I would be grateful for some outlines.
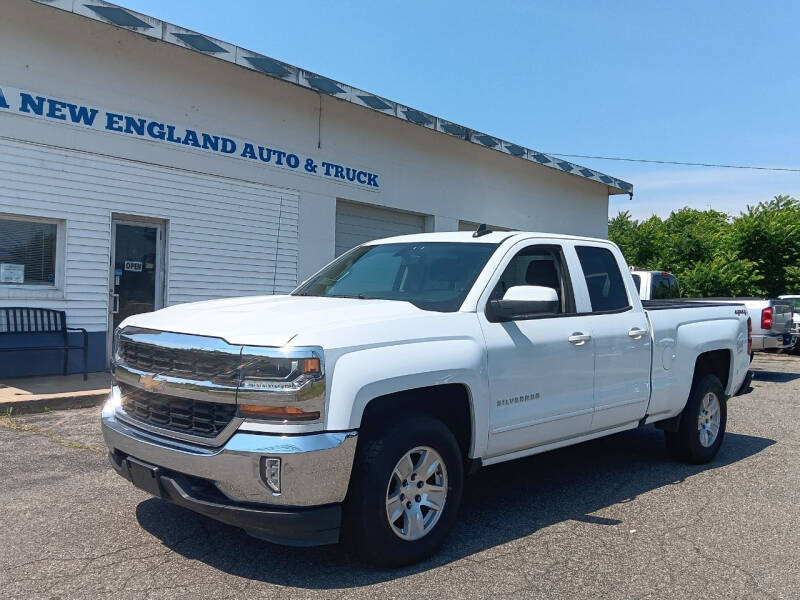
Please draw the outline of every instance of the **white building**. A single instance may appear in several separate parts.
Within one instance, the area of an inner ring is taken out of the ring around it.
[[[0,28],[0,269],[0,306],[44,307],[66,310],[68,324],[89,330],[91,371],[105,368],[109,335],[122,316],[167,305],[227,296],[284,293],[344,250],[365,241],[398,233],[473,228],[477,222],[497,227],[606,236],[609,194],[633,193],[629,183],[473,130],[227,43],[97,0],[4,0]],[[44,358],[0,353],[0,376],[56,371]],[[80,367],[79,352],[70,358],[71,370]],[[0,344],[18,344],[14,339],[0,337]]]

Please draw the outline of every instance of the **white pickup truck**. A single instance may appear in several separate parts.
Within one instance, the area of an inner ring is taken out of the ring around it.
[[[278,543],[308,545],[347,542],[363,559],[385,566],[408,564],[434,553],[455,523],[466,474],[481,467],[655,423],[665,431],[667,448],[673,456],[699,464],[713,459],[724,439],[727,398],[740,390],[749,369],[748,316],[743,306],[682,302],[642,303],[618,247],[605,240],[533,233],[479,232],[431,233],[385,239],[359,246],[334,261],[286,296],[236,298],[176,306],[126,319],[115,333],[112,393],[102,412],[102,427],[114,470],[149,493]]]
[[[658,300],[677,299],[681,297],[680,287],[676,276],[666,271],[641,270],[634,267],[630,267],[630,272],[633,279],[641,300]]]

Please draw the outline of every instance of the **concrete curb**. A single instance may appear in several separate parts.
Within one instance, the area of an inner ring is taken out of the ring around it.
[[[0,413],[4,414],[11,410],[11,416],[45,412],[49,410],[59,410],[91,407],[101,405],[108,396],[109,391],[106,390],[101,392],[96,392],[71,395],[47,397],[38,397],[27,400],[17,400],[13,402],[0,402]]]

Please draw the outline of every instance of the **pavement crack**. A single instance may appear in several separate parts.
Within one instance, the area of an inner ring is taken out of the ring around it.
[[[21,422],[17,419],[8,415],[0,417],[0,428],[30,433],[44,437],[53,443],[66,448],[81,450],[86,450],[101,455],[105,454],[107,451],[99,447],[69,440],[44,428]]]

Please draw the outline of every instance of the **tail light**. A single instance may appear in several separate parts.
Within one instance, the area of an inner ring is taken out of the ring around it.
[[[747,326],[748,332],[747,341],[748,339],[747,351],[748,355],[752,355],[752,340],[753,342],[752,333],[752,319],[748,316]]]
[[[773,307],[767,307],[762,310],[761,315],[761,328],[765,330],[771,329],[773,322]]]

